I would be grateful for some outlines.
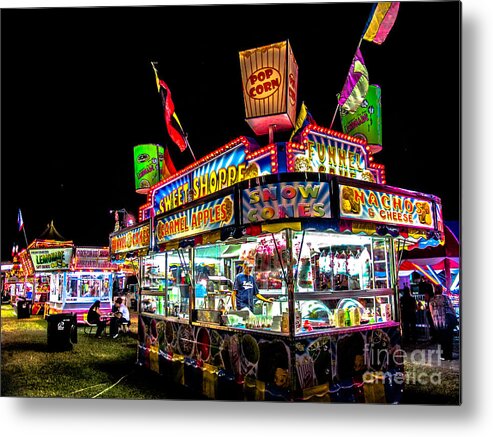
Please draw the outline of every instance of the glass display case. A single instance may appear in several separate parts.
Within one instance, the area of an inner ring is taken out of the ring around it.
[[[156,254],[143,258],[141,312],[161,316],[188,319],[189,299],[192,295],[192,321],[224,326],[237,329],[268,331],[274,333],[289,333],[289,313],[288,282],[292,282],[295,334],[302,334],[316,330],[344,328],[393,321],[395,310],[392,263],[392,247],[390,238],[339,234],[312,231],[296,232],[285,230],[280,232],[249,236],[227,242],[200,246],[186,250],[180,249]],[[238,288],[237,278],[242,276],[244,264],[251,266],[251,306],[239,308],[235,304],[235,292]]]
[[[295,261],[294,282],[296,321],[296,334],[304,333],[319,329],[343,328],[391,321],[394,317],[394,291],[393,274],[391,266],[392,247],[390,238],[334,234],[310,231],[293,233],[293,254]]]
[[[85,298],[104,300],[109,300],[110,292],[110,273],[94,272],[77,272],[68,274],[67,293],[66,301],[76,301]]]
[[[191,287],[191,272],[189,271],[190,249],[177,249],[172,251],[148,255],[142,258],[141,269],[141,296],[139,302],[141,312],[161,316],[175,317],[182,319],[189,319],[189,303]]]
[[[294,333],[298,335],[388,322],[394,320],[395,308],[392,263],[392,246],[390,238],[311,231],[294,232],[288,229],[275,233],[266,233],[213,244],[152,254],[141,259],[142,288],[139,303],[141,313],[165,318],[170,317],[242,330],[260,330],[276,334],[290,334],[288,284],[291,283]],[[248,291],[252,300],[251,305],[238,308],[235,301],[236,291],[240,286],[237,279],[242,276],[244,264],[251,267],[251,287]]]

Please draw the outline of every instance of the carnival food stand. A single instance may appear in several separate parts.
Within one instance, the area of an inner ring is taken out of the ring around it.
[[[67,275],[71,266],[74,248],[73,241],[61,241],[45,239],[35,239],[27,248],[29,259],[32,264],[34,273],[34,291],[36,295],[43,296],[45,317],[51,313],[62,312],[64,305],[64,300],[66,293]]]
[[[399,359],[400,332],[398,306],[396,252],[404,246],[421,240],[438,245],[443,233],[440,198],[385,185],[384,166],[374,163],[370,149],[363,140],[311,124],[304,129],[298,142],[280,142],[261,147],[252,139],[240,137],[197,161],[151,188],[139,214],[144,226],[151,226],[150,247],[137,255],[140,262],[140,290],[138,363],[213,399],[284,400],[319,400],[349,402],[399,402],[402,390],[402,363]],[[233,307],[232,294],[235,277],[245,261],[252,265],[258,291],[270,302],[256,301],[252,309]],[[111,251],[119,248],[111,236]]]
[[[101,311],[111,312],[113,284],[116,273],[117,267],[110,262],[109,251],[109,247],[81,247],[77,246],[70,270],[67,275],[66,289],[62,294],[62,305],[53,305],[55,311],[76,313],[77,317],[77,322],[82,322],[90,307],[96,300],[100,300],[101,304]]]
[[[303,105],[296,123],[298,67],[288,40],[239,53],[246,121],[256,136],[268,135],[267,145],[260,145],[256,140],[242,135],[146,189],[146,201],[139,210],[139,223],[150,230],[148,248],[126,251],[139,261],[138,363],[210,399],[399,403],[403,389],[403,367],[400,340],[397,252],[409,245],[425,241],[432,246],[440,243],[443,233],[441,201],[438,197],[386,185],[384,165],[374,162],[374,154],[381,150],[380,120],[374,120],[375,108],[350,126],[360,125],[366,129],[354,136],[318,126]],[[236,307],[237,288],[251,291],[245,307]],[[126,236],[112,234],[110,235],[112,256]],[[289,141],[274,141],[274,132],[293,131]],[[379,134],[369,140],[366,131],[377,128]],[[241,268],[247,263],[252,269],[252,276]],[[238,275],[242,285],[234,285]]]
[[[101,309],[111,311],[113,280],[116,274],[117,266],[110,263],[109,247],[89,247],[75,246],[72,240],[66,240],[60,235],[51,222],[43,234],[28,245],[27,249],[19,254],[22,265],[26,272],[33,277],[33,293],[34,299],[31,313],[47,315],[61,313],[76,313],[77,323],[83,323],[85,314],[95,300],[101,300]]]
[[[139,268],[140,268],[139,261],[141,259],[149,253],[151,229],[150,221],[148,220],[138,224],[114,231],[109,237],[110,258],[112,265],[117,267],[117,271],[115,275],[119,290],[127,290],[128,294],[126,294],[122,297],[128,307],[132,307],[132,299],[136,300],[135,305],[139,297],[135,290],[139,284],[129,284],[131,278],[138,282],[140,277]],[[125,301],[130,296],[131,302]]]
[[[33,297],[34,281],[32,264],[29,264],[29,257],[25,248],[24,250],[14,255],[12,264],[5,271],[3,287],[5,295],[10,295],[10,301],[16,313],[17,311],[17,303],[18,299],[28,302],[30,310],[33,314],[38,314],[39,308],[40,296],[36,294]]]

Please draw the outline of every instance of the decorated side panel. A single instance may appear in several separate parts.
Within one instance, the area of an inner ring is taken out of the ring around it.
[[[380,329],[292,340],[286,337],[275,337],[252,332],[241,333],[200,326],[194,326],[140,315],[138,330],[138,362],[178,384],[186,385],[194,391],[211,399],[264,400],[318,400],[322,398],[327,401],[340,402],[394,403],[400,399],[402,384],[402,370],[399,358],[399,332],[397,328]]]

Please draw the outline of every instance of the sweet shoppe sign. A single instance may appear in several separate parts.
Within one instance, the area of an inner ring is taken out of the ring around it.
[[[246,179],[259,176],[259,167],[253,163],[250,167],[246,161],[246,145],[240,142],[238,146],[206,161],[200,165],[174,180],[169,182],[155,190],[152,197],[152,203],[155,215],[162,214],[184,205],[190,202],[215,193],[220,190],[233,185]]]

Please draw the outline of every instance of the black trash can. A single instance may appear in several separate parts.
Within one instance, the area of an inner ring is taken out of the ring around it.
[[[64,351],[73,349],[73,344],[77,342],[77,321],[75,313],[69,313],[65,314],[52,314],[47,317],[47,335],[48,349],[54,351]]]
[[[18,299],[16,302],[16,306],[17,318],[19,319],[26,318],[30,318],[31,312],[31,302],[30,300],[22,299]]]

